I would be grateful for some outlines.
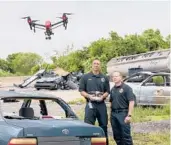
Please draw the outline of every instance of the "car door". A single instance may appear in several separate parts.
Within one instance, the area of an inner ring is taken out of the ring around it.
[[[168,86],[166,80],[167,80],[165,75],[159,74],[156,75],[153,75],[146,80],[141,84],[140,91],[140,104],[145,105],[161,105],[167,103],[168,99],[168,98],[170,95],[170,90],[169,92],[170,86]]]
[[[124,82],[132,88],[133,92],[135,95],[136,99],[136,103],[139,104],[140,102],[140,88],[141,86],[140,85],[146,78],[150,76],[151,75],[147,73],[143,73],[139,72],[139,73],[134,74],[129,77],[125,79],[124,78]]]

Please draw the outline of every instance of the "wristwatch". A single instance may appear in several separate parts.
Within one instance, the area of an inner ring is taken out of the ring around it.
[[[132,115],[128,115],[128,117],[132,117]]]

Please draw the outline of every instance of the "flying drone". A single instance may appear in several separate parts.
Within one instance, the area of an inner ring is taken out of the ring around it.
[[[52,25],[51,21],[47,20],[49,21],[45,21],[45,24],[41,24],[35,23],[40,20],[32,20],[30,16],[24,17],[21,18],[23,19],[27,19],[27,23],[29,24],[30,30],[34,30],[32,31],[36,32],[36,28],[45,30],[44,35],[45,33],[46,38],[45,36],[45,39],[49,39],[49,40],[51,39],[51,35],[54,35],[53,31],[51,30],[56,28],[58,27],[64,25],[62,26],[66,29],[65,30],[67,29],[68,19],[67,15],[72,15],[72,13],[64,13],[63,12],[62,17],[55,17],[58,18],[62,19],[62,20],[53,24]]]

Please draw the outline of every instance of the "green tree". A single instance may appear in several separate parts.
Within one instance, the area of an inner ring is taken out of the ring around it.
[[[15,55],[10,55],[13,57],[10,57],[10,63],[12,67],[12,69],[15,73],[24,75],[28,75],[31,74],[31,68],[35,66],[36,65],[41,64],[43,61],[42,57],[37,54],[33,53],[22,53]]]
[[[91,64],[93,59],[98,58],[101,60],[102,64],[102,71],[106,73],[106,65],[109,60],[115,57],[118,57],[128,55],[132,55],[142,53],[149,51],[153,51],[155,50],[169,48],[170,46],[170,35],[164,39],[159,30],[147,29],[141,34],[133,34],[125,35],[125,37],[122,37],[117,34],[117,32],[111,31],[109,34],[109,38],[101,38],[93,42],[88,46],[83,48],[82,50],[72,51],[72,52],[68,50],[66,54],[66,55],[56,57],[52,57],[52,59],[55,65],[64,69],[71,72],[72,71],[77,71],[83,68],[85,72],[88,72],[91,68]]]
[[[170,48],[171,35],[170,33],[166,38],[166,48]]]
[[[135,34],[136,35],[126,35],[123,41],[123,45],[125,53],[124,51],[124,55],[126,56],[127,55],[132,55],[142,53],[147,52],[147,50],[144,44],[142,43],[143,41],[141,37],[139,35]]]
[[[168,47],[166,42],[164,41],[163,37],[158,29],[157,30],[149,29],[147,30],[145,30],[142,35],[141,37],[142,37],[144,45],[145,45],[148,50],[148,51],[152,51],[160,49],[163,49]]]
[[[1,70],[10,72],[9,64],[6,60],[2,59],[0,59],[0,68]]]
[[[11,73],[16,73],[16,71],[14,69],[14,65],[16,65],[12,63],[15,59],[17,56],[23,54],[20,52],[16,53],[14,53],[7,56],[6,60],[7,60],[9,67]]]

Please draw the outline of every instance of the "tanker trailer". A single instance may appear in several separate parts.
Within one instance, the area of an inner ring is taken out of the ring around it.
[[[128,76],[129,74],[129,70],[132,68],[142,68],[138,70],[157,72],[170,72],[170,59],[171,55],[170,53],[170,49],[164,49],[160,50],[152,51],[145,53],[138,54],[134,55],[124,56],[113,58],[107,63],[107,72],[109,76],[113,71],[120,71],[124,76]]]

